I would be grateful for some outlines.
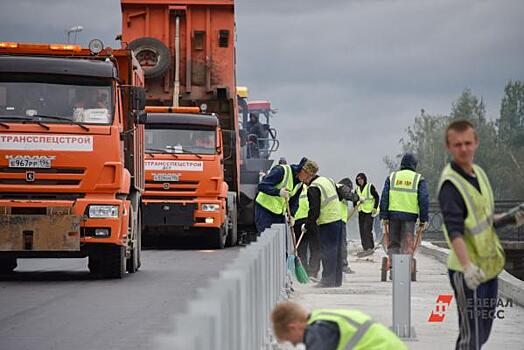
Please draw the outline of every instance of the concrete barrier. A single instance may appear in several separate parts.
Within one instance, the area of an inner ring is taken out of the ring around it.
[[[499,283],[499,292],[505,297],[511,299],[518,305],[524,306],[524,281],[518,279],[504,270],[499,275],[498,285]],[[442,263],[447,265],[447,260],[449,253],[449,249],[439,247],[428,242],[423,242],[419,249],[421,253],[432,256]]]
[[[197,291],[194,299],[189,302],[185,312],[176,316],[174,320],[174,329],[172,333],[158,337],[157,349],[162,350],[182,349],[187,350],[233,350],[256,349],[272,349],[270,325],[270,313],[275,304],[286,295],[285,286],[287,269],[286,262],[286,239],[287,229],[282,223],[262,233],[257,241],[242,249],[234,261],[225,267],[218,277],[210,282],[208,286]]]

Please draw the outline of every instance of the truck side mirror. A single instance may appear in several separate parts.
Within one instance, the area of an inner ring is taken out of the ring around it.
[[[141,110],[136,112],[135,113],[135,123],[138,124],[146,124],[147,122],[147,112]]]
[[[137,110],[141,111],[145,109],[146,103],[145,89],[141,87],[132,86],[130,90],[130,91],[131,104],[132,110]]]

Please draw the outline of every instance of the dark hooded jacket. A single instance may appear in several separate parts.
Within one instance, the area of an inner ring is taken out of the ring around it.
[[[416,221],[419,215],[405,212],[391,211],[388,210],[389,204],[389,199],[390,181],[388,176],[386,180],[382,191],[380,205],[380,218],[386,220],[393,219],[397,219],[405,221]],[[422,176],[419,182],[417,191],[420,220],[422,222],[428,222],[429,200],[429,195],[427,185],[427,183]],[[401,160],[401,170],[409,169],[416,172],[417,161],[414,155],[410,153],[406,153]]]
[[[264,176],[258,186],[258,191],[263,192],[269,195],[274,196],[279,196],[279,192],[280,190],[275,187],[283,180],[284,174],[284,168],[280,165],[276,165],[270,170],[268,174]],[[293,179],[293,187],[300,183],[297,176],[300,171],[307,160],[304,156],[301,160],[299,164],[291,164],[290,166],[292,171]],[[302,190],[302,187],[300,187],[294,196],[292,196],[289,201],[292,215],[298,210],[298,206],[300,194]]]

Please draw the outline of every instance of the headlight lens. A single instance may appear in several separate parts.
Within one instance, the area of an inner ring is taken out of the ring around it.
[[[215,204],[205,203],[203,204],[202,205],[202,211],[210,212],[214,211],[218,211],[220,208],[219,204]]]
[[[119,207],[114,205],[93,205],[89,206],[89,217],[92,218],[118,218],[119,212]]]

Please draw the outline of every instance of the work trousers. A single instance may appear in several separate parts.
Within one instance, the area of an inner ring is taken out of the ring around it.
[[[341,249],[342,263],[343,270],[349,267],[348,258],[348,253],[347,232],[347,227],[346,223],[342,222],[342,245]]]
[[[272,224],[277,223],[286,223],[284,214],[279,215],[275,214],[263,207],[259,204],[255,202],[255,224],[257,232],[259,236],[265,229],[270,228]]]
[[[374,249],[373,233],[372,232],[373,226],[373,222],[374,218],[371,215],[371,213],[365,213],[361,211],[359,214],[359,229],[361,240],[362,246],[364,250]]]
[[[320,243],[318,231],[313,230],[311,231],[306,231],[298,248],[298,255],[307,272],[310,277],[314,277],[316,278],[320,269],[321,256],[320,253]],[[302,219],[296,220],[294,228],[295,235],[297,243],[299,241],[301,233],[301,226],[306,222],[306,218]]]
[[[327,287],[338,287],[342,285],[342,226],[343,222],[340,220],[318,226],[321,247],[322,267],[323,269],[320,284]]]
[[[475,317],[478,321],[478,334],[479,348],[486,343],[489,337],[495,315],[497,300],[498,282],[497,277],[479,285],[475,291],[468,288],[464,280],[464,276],[462,272],[448,270],[450,281],[454,291],[457,308],[459,316],[459,335],[456,344],[456,350],[472,350],[476,349],[476,344]],[[475,306],[473,293],[477,294],[477,303]]]
[[[413,254],[414,235],[415,225],[415,221],[407,221],[396,219],[389,219],[389,235],[388,254],[391,259],[391,254]]]

